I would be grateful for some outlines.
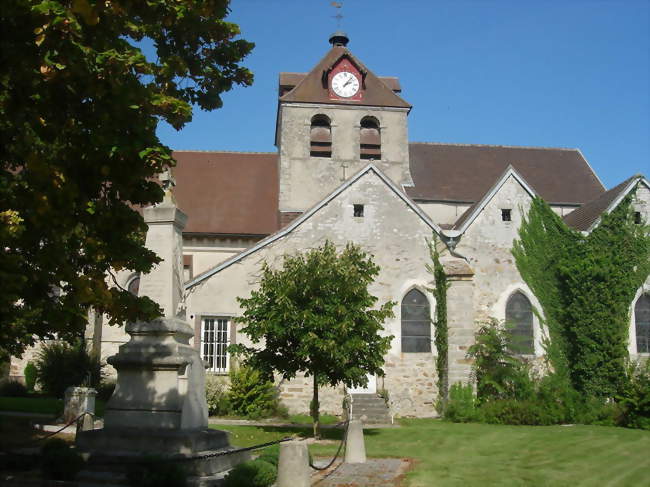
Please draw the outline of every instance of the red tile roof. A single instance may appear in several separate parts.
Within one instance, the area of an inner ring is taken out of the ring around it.
[[[279,90],[280,96],[291,90],[301,81],[306,77],[308,73],[281,72],[279,76]],[[379,76],[378,78],[392,91],[395,93],[401,93],[401,86],[398,77],[389,77]]]
[[[468,202],[478,202],[510,165],[529,183],[540,196],[550,203],[582,204],[595,198],[604,192],[604,188],[578,149],[568,149],[424,143],[410,143],[410,169],[415,186],[406,189],[408,195],[415,200]]]
[[[373,73],[369,70],[346,48],[342,46],[334,46],[316,66],[290,91],[280,97],[280,101],[291,102],[299,102],[333,104],[391,107],[412,108],[409,104],[394,92],[386,83],[392,83],[392,81],[382,81]],[[365,74],[364,100],[359,101],[338,99],[333,101],[329,97],[329,91],[323,82],[324,73],[328,70],[340,59],[347,55]],[[296,81],[299,73],[286,74],[285,87]],[[281,76],[280,83],[280,93],[282,93],[283,80]]]
[[[551,203],[583,204],[604,194],[604,188],[580,153],[574,149],[558,149],[494,146],[410,143],[410,167],[415,186],[406,188],[407,193],[413,200],[466,202],[474,203],[480,200],[511,164],[539,195]],[[177,151],[174,155],[178,162],[174,172],[177,183],[175,191],[179,206],[190,216],[185,233],[255,235],[268,235],[280,229],[278,213],[278,153],[214,152]]]
[[[587,231],[609,207],[628,187],[634,179],[638,179],[641,177],[637,175],[629,178],[618,185],[603,193],[600,196],[568,214],[563,219],[568,225],[579,231]]]
[[[188,224],[183,233],[254,235],[265,235],[275,232],[278,228],[278,178],[277,153],[209,152],[177,151],[173,154],[177,162],[174,172],[177,184],[174,191],[179,207],[188,214]]]

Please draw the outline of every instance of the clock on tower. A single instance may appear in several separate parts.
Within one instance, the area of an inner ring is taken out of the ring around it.
[[[333,100],[360,101],[363,97],[363,87],[362,76],[359,70],[346,55],[340,59],[330,72],[328,76],[329,98]]]

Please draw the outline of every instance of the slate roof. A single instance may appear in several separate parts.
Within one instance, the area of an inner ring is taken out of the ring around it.
[[[632,182],[643,177],[636,175],[627,179],[618,185],[603,193],[600,196],[568,214],[563,219],[568,225],[579,231],[588,231],[598,220],[603,213],[609,209],[611,205],[629,189]]]
[[[580,205],[599,197],[604,191],[604,187],[578,149],[545,148],[425,143],[410,143],[410,166],[414,187],[406,187],[407,194],[416,201],[441,201],[474,203],[480,200],[510,165],[532,186],[538,194],[548,202]]]
[[[172,154],[177,161],[177,165],[173,171],[177,184],[174,190],[178,205],[189,217],[184,233],[249,235],[267,235],[278,230],[278,184],[277,153],[211,152],[176,151]]]
[[[344,46],[334,46],[317,65],[288,92],[280,97],[280,102],[299,102],[329,104],[392,107],[405,108],[410,109],[412,106],[395,93],[392,89],[369,70]],[[364,95],[363,100],[330,99],[328,87],[324,81],[324,77],[330,68],[334,66],[336,62],[346,56],[357,66],[364,76]],[[295,82],[297,73],[287,77],[286,82]],[[279,84],[282,84],[282,76]]]

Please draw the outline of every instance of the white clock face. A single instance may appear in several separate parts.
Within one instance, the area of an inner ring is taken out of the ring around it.
[[[346,98],[354,96],[359,90],[360,85],[357,77],[352,73],[345,71],[341,71],[332,77],[332,89],[337,95]]]

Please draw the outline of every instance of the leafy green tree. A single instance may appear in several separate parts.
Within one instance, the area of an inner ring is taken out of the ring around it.
[[[305,253],[285,257],[282,268],[276,270],[264,263],[259,289],[252,292],[250,298],[237,298],[244,312],[238,321],[245,326],[240,330],[249,336],[255,346],[233,345],[231,351],[245,355],[247,364],[270,375],[275,371],[287,379],[294,378],[299,371],[313,378],[313,390],[312,413],[315,437],[320,437],[318,386],[344,384],[349,387],[367,384],[367,374],[383,375],[384,356],[389,349],[392,336],[380,336],[383,322],[393,314],[394,301],[377,306],[378,299],[367,291],[379,271],[368,255],[354,244],[349,244],[339,253],[330,241],[322,246]]]
[[[144,247],[145,224],[134,207],[160,202],[164,194],[154,177],[173,163],[170,149],[160,143],[155,131],[161,120],[179,129],[192,118],[192,104],[208,111],[222,106],[220,94],[236,84],[251,85],[253,75],[239,64],[254,45],[238,38],[238,26],[223,20],[229,11],[228,0],[3,0],[0,14],[2,29],[0,87],[0,248],[0,279],[4,286],[0,295],[0,350],[18,355],[37,338],[78,336],[85,324],[88,306],[111,316],[111,323],[150,318],[160,311],[153,301],[135,297],[106,280],[112,271],[127,269],[146,273],[158,258]],[[155,54],[147,58],[140,47],[151,44]]]
[[[650,237],[647,226],[634,224],[631,208],[631,194],[610,213],[603,215],[599,224],[590,234],[585,236],[567,227],[545,202],[537,197],[519,231],[520,239],[514,243],[513,253],[519,271],[538,299],[543,309],[550,335],[551,355],[554,369],[559,372],[566,371],[573,387],[581,393],[604,397],[613,397],[624,387],[627,350],[630,305],[636,292],[650,273]]]

